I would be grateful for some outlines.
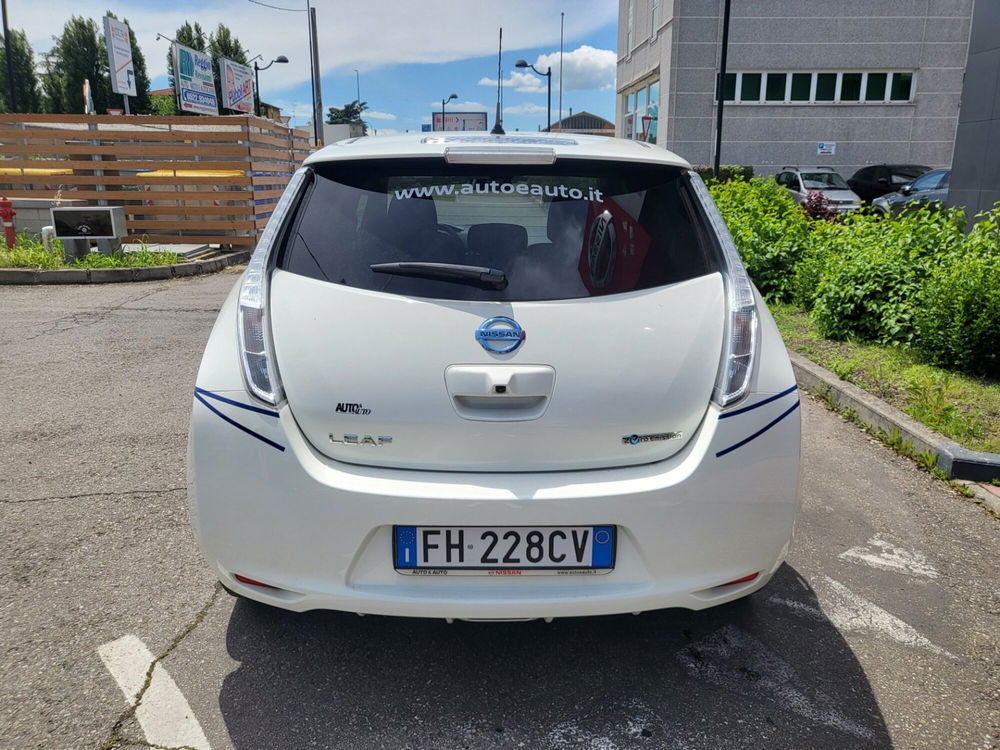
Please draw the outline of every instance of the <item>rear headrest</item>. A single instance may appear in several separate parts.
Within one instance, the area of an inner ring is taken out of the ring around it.
[[[580,200],[551,201],[548,211],[546,232],[550,241],[556,244],[563,244],[576,245],[581,243],[586,221],[588,206],[588,202]]]
[[[471,226],[468,231],[467,240],[467,246],[470,253],[482,255],[491,259],[495,259],[499,262],[525,253],[527,249],[527,231],[523,226],[505,223],[485,223]]]
[[[437,214],[434,201],[430,199],[410,198],[406,198],[391,201],[388,208],[386,220],[392,230],[401,234],[428,229],[433,229],[437,227]]]

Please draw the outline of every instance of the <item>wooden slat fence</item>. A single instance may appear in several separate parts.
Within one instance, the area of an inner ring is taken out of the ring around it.
[[[312,148],[309,133],[252,116],[149,116],[0,114],[0,194],[10,197],[85,199],[96,205],[124,205],[130,242],[143,241],[162,243],[208,243],[235,246],[253,246],[291,175]]]

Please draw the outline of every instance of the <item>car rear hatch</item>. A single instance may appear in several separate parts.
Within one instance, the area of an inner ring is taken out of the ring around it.
[[[613,467],[663,460],[681,449],[698,428],[713,394],[726,325],[726,298],[716,252],[693,202],[687,174],[681,168],[569,159],[545,165],[458,165],[427,158],[317,163],[284,238],[270,286],[270,320],[277,367],[293,418],[314,448],[332,459],[375,466],[456,471],[537,471]]]

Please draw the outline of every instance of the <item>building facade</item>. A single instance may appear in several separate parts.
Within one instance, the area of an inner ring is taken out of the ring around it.
[[[773,174],[786,165],[824,165],[836,167],[846,178],[863,165],[886,163],[949,167],[954,145],[974,0],[837,0],[833,2],[804,2],[800,0],[732,0],[721,154],[722,163],[752,165],[757,174]],[[619,0],[616,135],[663,145],[695,164],[711,164],[715,144],[716,101],[724,0]]]
[[[981,211],[990,210],[1000,199],[1000,2],[981,0],[975,6],[962,99],[963,104],[959,117],[948,200],[949,205],[965,206],[970,217]]]

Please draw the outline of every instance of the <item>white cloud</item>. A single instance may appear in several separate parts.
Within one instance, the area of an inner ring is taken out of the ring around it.
[[[386,0],[352,4],[349,15],[342,15],[340,3],[318,0],[317,7],[320,64],[323,71],[365,71],[391,64],[451,62],[496,53],[498,27],[503,27],[506,50],[548,47],[559,42],[560,5],[532,0],[505,0],[501,3],[457,3],[453,0]],[[111,8],[121,17],[127,17],[143,51],[151,78],[165,75],[169,42],[155,40],[157,32],[171,36],[184,21],[199,22],[208,34],[223,20],[252,54],[262,53],[265,60],[284,53],[291,62],[275,65],[260,75],[264,100],[310,79],[306,13],[278,11],[242,0],[211,0],[198,5],[133,0]],[[94,18],[99,23],[109,4],[106,0],[8,0],[11,27],[24,30],[36,52],[48,51],[53,45],[52,37],[72,15]],[[575,0],[565,18],[566,38],[578,38],[617,20],[618,3],[611,0]],[[273,0],[274,5],[301,6],[297,0]]]
[[[366,110],[363,114],[363,119],[395,120],[398,118],[395,114],[373,110]]]
[[[544,106],[532,103],[527,103],[523,104],[503,107],[504,114],[517,115],[544,114],[548,111],[546,106]]]
[[[446,112],[466,112],[491,111],[491,108],[486,105],[473,101],[453,101],[447,103]],[[441,102],[438,100],[430,105],[435,112],[439,112],[441,108]],[[430,122],[430,118],[424,118],[424,122]]]
[[[511,72],[510,78],[504,80],[503,85],[505,89],[512,88],[521,93],[546,93],[548,85],[546,78],[536,76],[531,73],[526,73],[515,70]],[[496,87],[498,80],[484,77],[479,80],[478,85]]]
[[[596,90],[613,88],[615,81],[617,58],[616,53],[612,50],[597,49],[588,45],[583,45],[578,48],[564,53],[563,90]],[[542,71],[551,65],[554,85],[558,86],[559,70],[559,52],[540,55],[534,65]]]

